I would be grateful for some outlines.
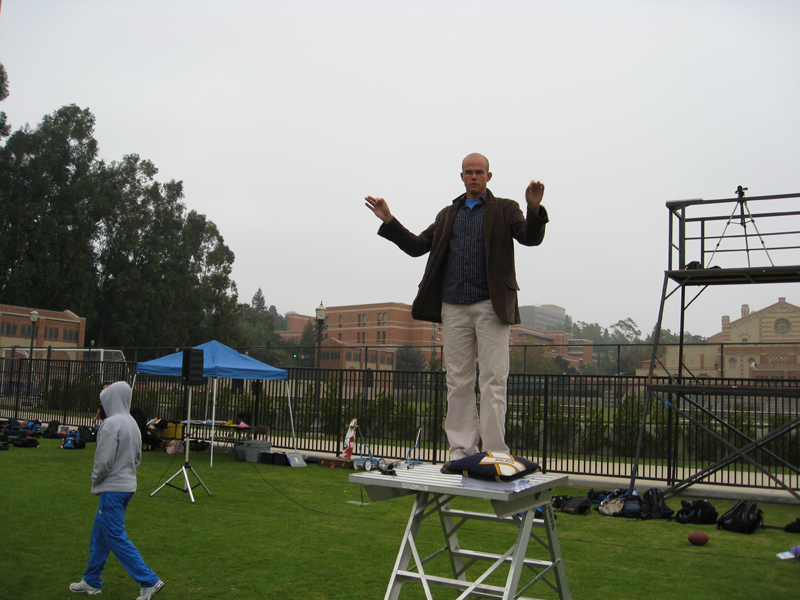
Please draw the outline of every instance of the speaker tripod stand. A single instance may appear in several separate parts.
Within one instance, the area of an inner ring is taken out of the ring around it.
[[[198,486],[202,486],[210,497],[211,493],[191,466],[189,462],[189,440],[188,431],[191,421],[192,386],[188,388],[188,402],[186,426],[184,428],[184,448],[185,460],[184,464],[172,477],[150,494],[150,498],[166,486],[169,486],[189,494],[192,504],[196,503],[192,489]],[[184,487],[180,487],[170,483],[179,475],[183,475]],[[192,486],[189,480],[189,471],[196,478],[198,483]]]

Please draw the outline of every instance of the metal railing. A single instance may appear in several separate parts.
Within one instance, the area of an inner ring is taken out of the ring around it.
[[[269,426],[269,438],[277,448],[290,448],[294,445],[288,403],[290,397],[298,450],[340,455],[347,422],[357,417],[363,437],[375,457],[403,458],[413,444],[420,427],[420,457],[425,461],[444,462],[449,451],[443,426],[446,409],[445,372],[418,372],[289,368],[288,380],[266,381],[218,380],[215,411],[216,421],[236,420],[246,413],[254,425]],[[509,377],[506,437],[512,453],[534,458],[546,471],[628,478],[641,424],[647,378],[640,376],[604,376],[513,374]],[[54,360],[6,359],[0,367],[0,417],[47,422],[54,420],[70,426],[89,425],[98,407],[98,395],[104,383],[120,379],[132,381],[133,363],[104,363]],[[658,404],[650,408],[638,478],[671,483],[681,480],[683,472],[710,464],[728,453],[723,444]],[[723,417],[741,433],[755,439],[796,417],[800,408],[800,381],[758,380],[758,386],[797,390],[796,397],[750,397],[701,396],[696,399],[705,409]],[[149,418],[179,421],[186,419],[186,394],[179,377],[137,374],[132,405]],[[716,474],[707,483],[761,487],[776,487],[740,459]],[[774,455],[800,467],[800,433],[794,431],[752,454],[758,461],[775,463]],[[211,420],[213,399],[210,386],[194,388],[192,419]],[[790,488],[800,487],[796,472],[774,463],[773,470]],[[756,380],[709,378],[699,380],[710,385],[753,385]],[[744,445],[740,435],[726,428],[717,432],[739,446]],[[667,383],[667,378],[655,378],[653,383]],[[684,411],[698,411],[686,405]]]

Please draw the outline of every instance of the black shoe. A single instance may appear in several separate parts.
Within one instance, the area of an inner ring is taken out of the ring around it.
[[[459,473],[450,470],[449,468],[452,464],[453,461],[446,461],[442,466],[440,472],[443,474],[458,475]]]

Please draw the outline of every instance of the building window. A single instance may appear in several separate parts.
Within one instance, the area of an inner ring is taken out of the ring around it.
[[[339,328],[342,328],[343,326],[343,316],[341,315],[339,315],[339,320],[338,318],[339,324]]]
[[[737,362],[735,358],[731,358],[729,361],[729,366],[731,369],[735,369],[737,364]]]
[[[780,334],[785,334],[789,333],[791,329],[791,325],[789,321],[785,318],[780,318],[775,321],[774,326],[775,331]]]
[[[44,335],[44,339],[53,340],[59,340],[59,329],[52,327],[45,327]]]
[[[0,326],[0,335],[16,337],[17,333],[17,325],[14,323],[9,323],[3,322]]]
[[[379,328],[382,324],[382,317],[381,313],[377,313],[377,325]]]
[[[384,330],[382,333],[382,344],[386,345],[386,333]]]
[[[20,328],[20,336],[26,338],[30,338],[32,335],[32,325],[30,324],[23,324]]]

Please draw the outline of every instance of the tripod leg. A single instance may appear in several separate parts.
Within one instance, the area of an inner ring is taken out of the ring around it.
[[[159,491],[166,486],[169,485],[172,480],[182,473],[182,470],[178,470],[174,475],[159,487],[153,492],[150,495],[150,497],[154,496]]]
[[[188,473],[185,465],[181,470],[184,476],[185,486],[184,491],[189,493],[191,501],[191,503],[195,504],[195,501],[191,486],[189,482]]]
[[[199,477],[193,468],[189,465],[187,465],[188,469],[192,472],[199,483],[205,490],[208,494],[209,496],[213,496],[212,495],[210,491],[205,485]]]

